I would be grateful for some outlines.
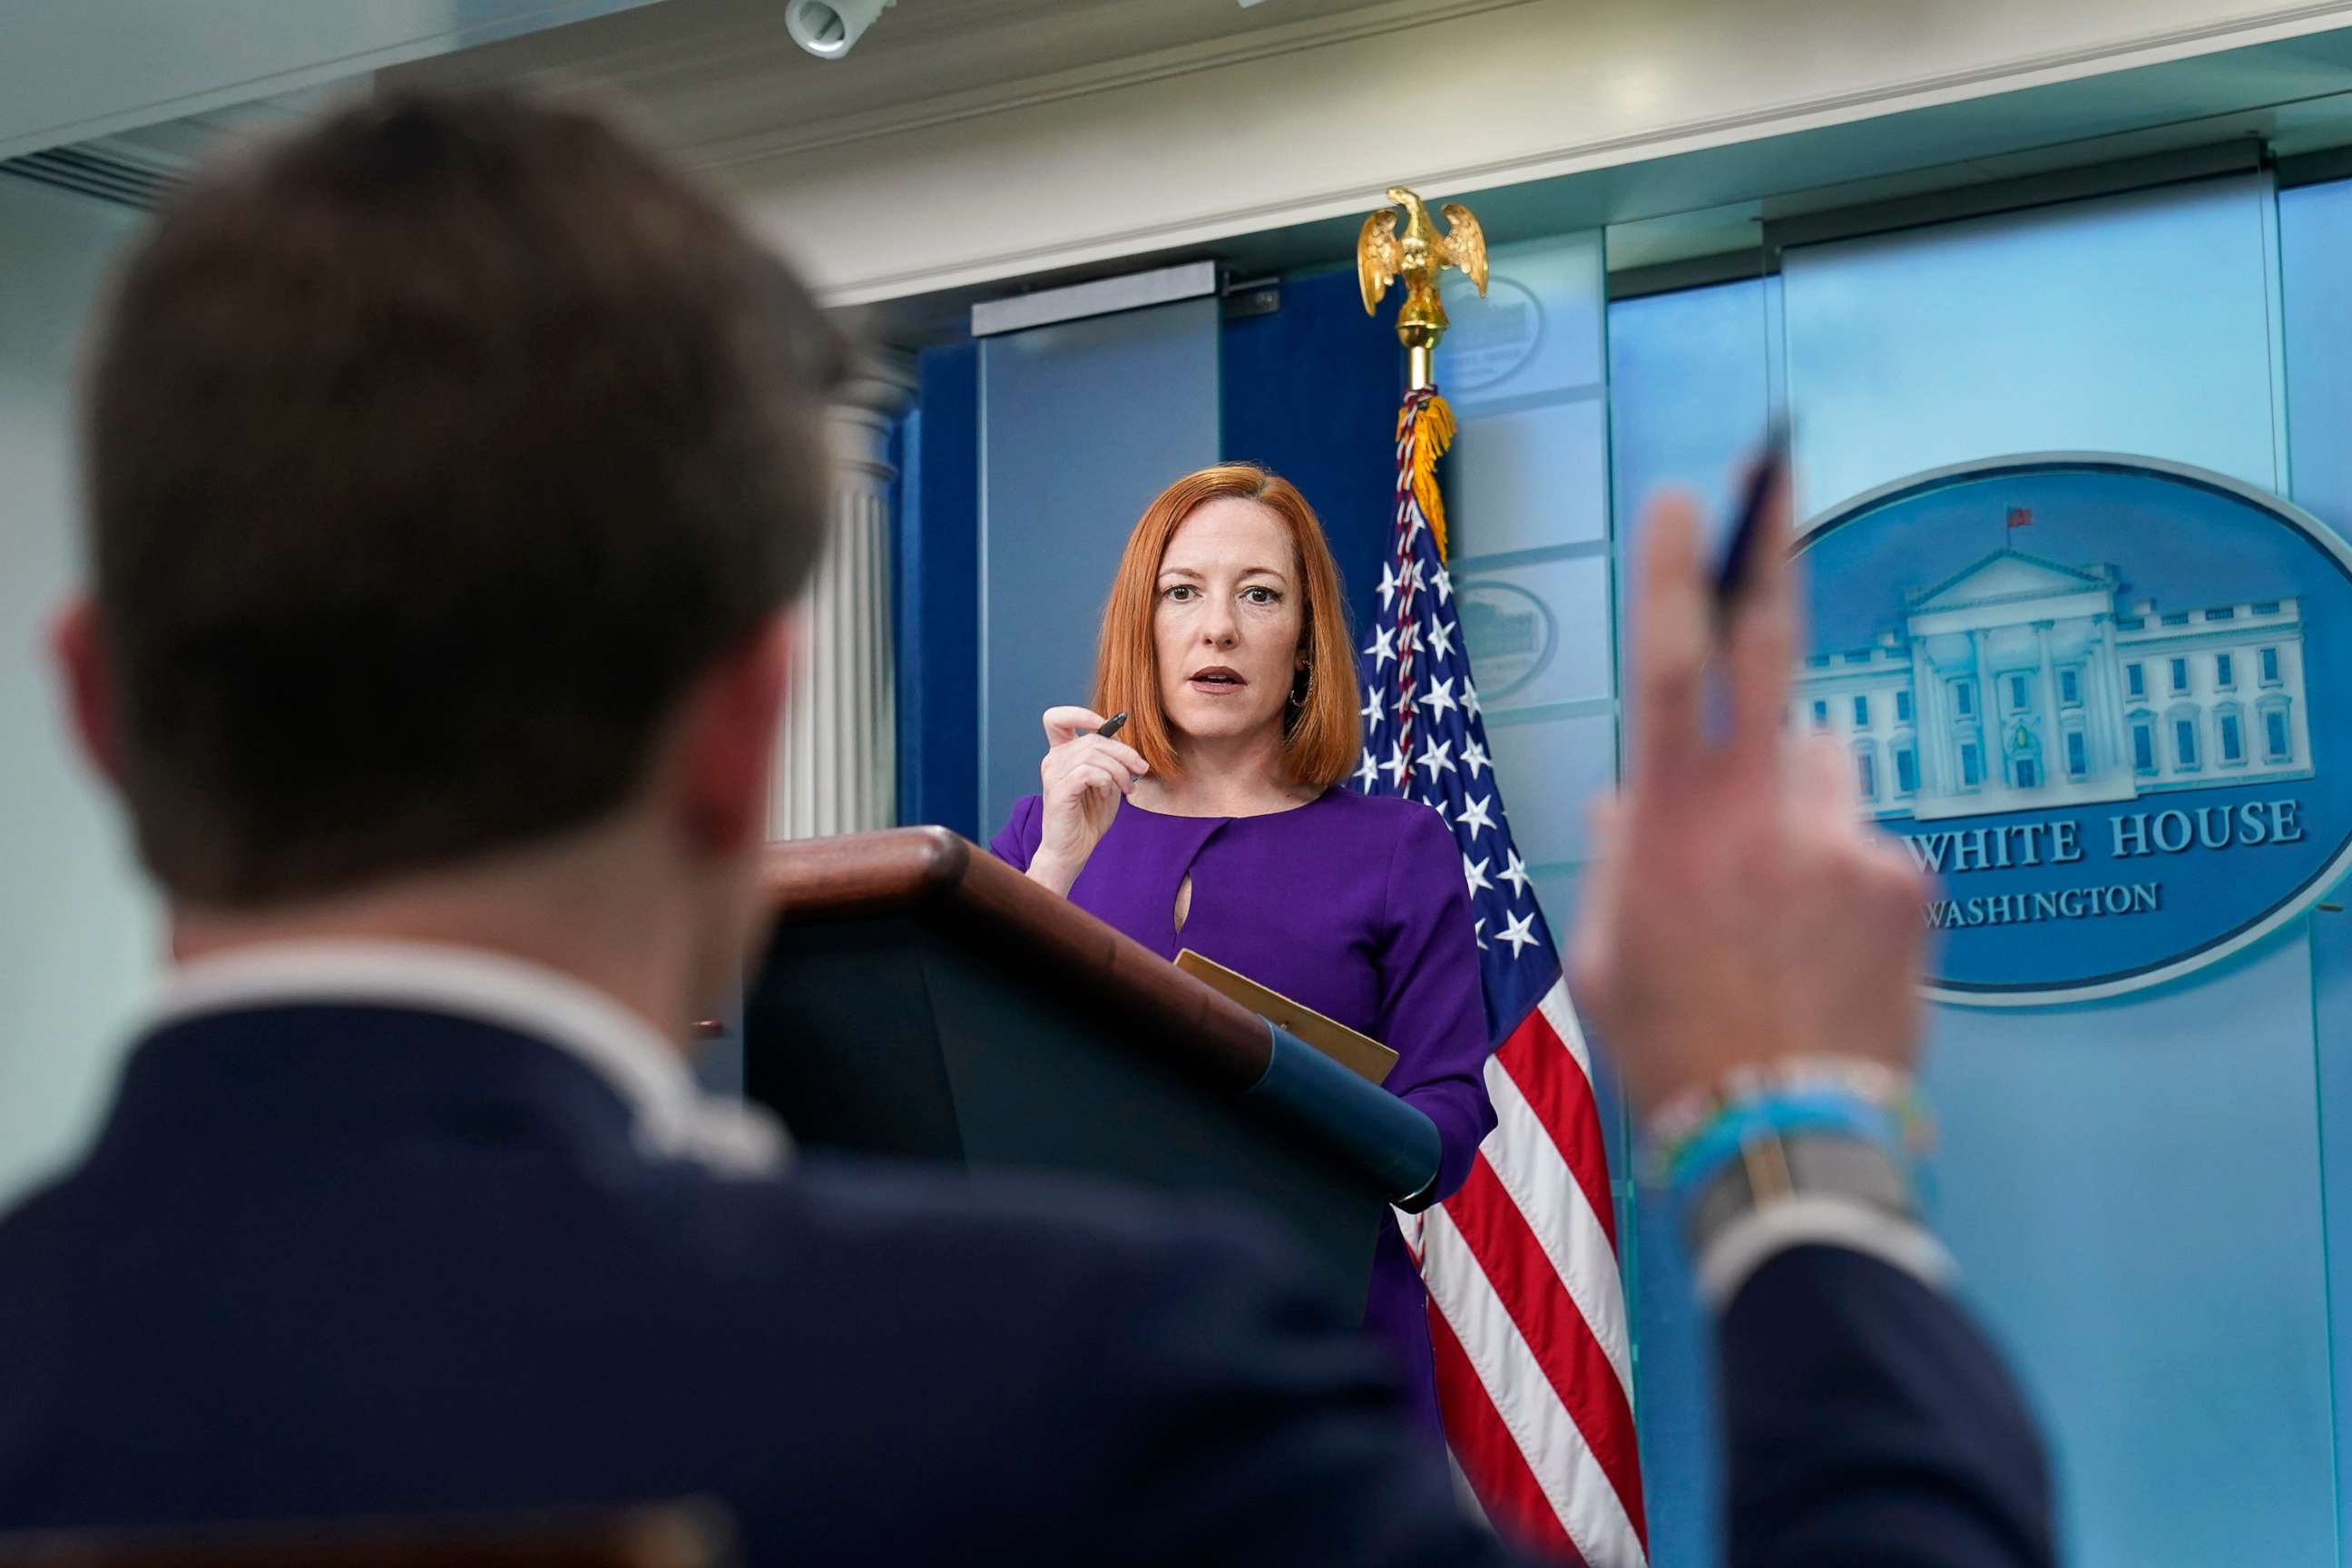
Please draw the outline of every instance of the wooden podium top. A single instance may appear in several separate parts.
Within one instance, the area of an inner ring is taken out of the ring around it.
[[[1274,1045],[1265,1021],[945,827],[921,826],[779,844],[770,848],[762,872],[782,927],[866,918],[903,917],[997,961],[1043,973],[1042,983],[1103,1007],[1130,1039],[1213,1090],[1238,1096],[1265,1076]]]
[[[1140,1166],[1115,1130],[1055,1119],[1133,1112],[1137,1101],[1103,1096],[1122,1056],[1204,1092],[1214,1111],[1185,1096],[1160,1097],[1176,1125],[1192,1118],[1192,1146],[1236,1150],[1254,1137],[1318,1151],[1313,1160],[1358,1194],[1413,1207],[1427,1202],[1443,1152],[1436,1128],[1416,1109],[945,828],[931,826],[775,845],[763,868],[780,928],[767,964],[800,963],[796,976],[746,1016],[824,1017],[816,1037],[766,1056],[766,1080],[788,1122],[804,1112],[840,1147],[967,1157],[977,1135],[996,1152],[1126,1177]],[[986,1026],[960,1011],[943,1026],[934,1006],[971,1007],[980,997],[965,982],[984,976]],[[881,959],[892,950],[929,947],[946,961],[936,970]],[[961,1054],[950,1076],[943,1051]]]

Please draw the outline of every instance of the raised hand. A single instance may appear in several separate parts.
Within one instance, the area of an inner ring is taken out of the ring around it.
[[[1746,591],[1720,626],[1701,552],[1697,512],[1688,498],[1666,497],[1650,507],[1640,569],[1632,768],[1621,795],[1598,814],[1602,854],[1571,945],[1575,994],[1609,1041],[1633,1107],[1645,1117],[1683,1094],[1715,1088],[1732,1071],[1805,1057],[1846,1057],[1908,1069],[1921,1033],[1917,984],[1926,935],[1923,878],[1908,853],[1857,816],[1852,759],[1828,736],[1791,744],[1783,719],[1799,639],[1793,566],[1786,555],[1786,492],[1774,499]],[[1720,668],[1726,711],[1709,725],[1709,670]]]
[[[1058,893],[1066,894],[1136,782],[1150,771],[1141,753],[1119,741],[1095,733],[1105,720],[1083,706],[1056,706],[1045,711],[1042,721],[1050,745],[1039,767],[1043,795],[1040,843],[1026,874]]]

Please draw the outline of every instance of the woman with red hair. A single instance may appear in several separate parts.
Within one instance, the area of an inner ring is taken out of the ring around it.
[[[1430,807],[1401,799],[1367,797],[1341,787],[1360,757],[1360,699],[1339,573],[1315,513],[1294,486],[1255,466],[1229,463],[1181,478],[1148,507],[1129,540],[1104,615],[1091,706],[1048,709],[1041,794],[1023,798],[992,847],[1001,858],[1167,958],[1189,947],[1391,1047],[1400,1058],[1385,1086],[1432,1118],[1444,1143],[1436,1195],[1457,1188],[1494,1117],[1482,1079],[1487,1040],[1467,891],[1451,833]],[[1425,1426],[1440,1430],[1424,1299],[1418,1273],[1394,1226],[1383,1227],[1374,1262],[1366,1324],[1396,1348]],[[1129,718],[1117,739],[1094,732],[1117,711]]]

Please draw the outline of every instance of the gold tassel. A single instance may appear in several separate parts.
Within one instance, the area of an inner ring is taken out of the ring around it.
[[[1444,504],[1436,476],[1436,460],[1448,449],[1455,433],[1455,422],[1449,405],[1442,396],[1433,395],[1423,404],[1417,417],[1414,435],[1412,489],[1431,530],[1438,558],[1443,564],[1447,556],[1447,527]]]

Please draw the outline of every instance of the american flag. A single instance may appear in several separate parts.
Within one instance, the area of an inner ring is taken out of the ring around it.
[[[1629,1338],[1602,1135],[1591,1066],[1551,937],[1506,821],[1445,559],[1433,461],[1452,437],[1452,414],[1432,388],[1409,392],[1399,418],[1393,543],[1380,588],[1381,613],[1361,666],[1366,747],[1356,782],[1366,794],[1403,795],[1435,807],[1454,831],[1471,897],[1491,1043],[1485,1078],[1498,1118],[1458,1194],[1421,1216],[1400,1215],[1427,1284],[1439,1394],[1450,1445],[1492,1522],[1517,1540],[1593,1568],[1631,1568],[1646,1563],[1646,1534],[1631,1392]]]

